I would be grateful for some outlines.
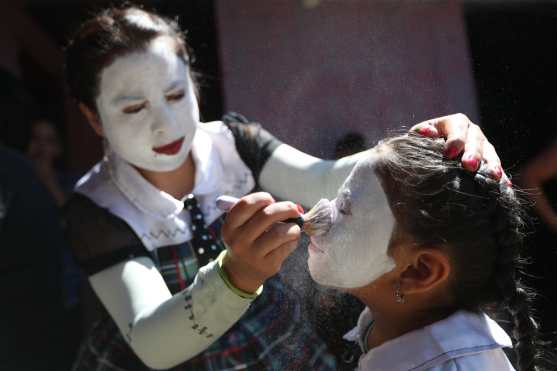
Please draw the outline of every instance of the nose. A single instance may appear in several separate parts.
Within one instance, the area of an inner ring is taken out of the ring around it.
[[[154,116],[151,128],[152,132],[158,135],[162,135],[171,130],[176,124],[176,120],[174,115],[172,111],[167,107],[160,107],[156,112]]]

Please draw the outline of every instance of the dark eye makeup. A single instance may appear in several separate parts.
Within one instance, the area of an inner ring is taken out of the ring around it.
[[[167,100],[170,101],[177,101],[181,100],[184,96],[185,95],[185,91],[183,90],[181,90],[174,93],[167,95],[166,96]]]
[[[341,214],[346,216],[347,215],[351,215],[351,205],[350,201],[346,195],[342,195],[340,199],[338,199],[338,209]]]
[[[125,107],[122,111],[126,114],[134,114],[140,112],[144,107],[145,109],[146,103],[144,102],[142,103],[133,105]]]

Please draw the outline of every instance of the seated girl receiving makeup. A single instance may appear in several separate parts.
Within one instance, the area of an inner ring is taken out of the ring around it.
[[[530,316],[526,292],[517,281],[517,260],[523,236],[521,208],[510,183],[491,180],[480,171],[476,174],[465,171],[457,161],[445,159],[443,155],[443,142],[409,134],[384,140],[360,160],[338,192],[336,200],[321,200],[315,208],[330,221],[325,228],[313,232],[308,261],[311,277],[320,284],[341,289],[359,298],[367,307],[361,314],[356,327],[345,335],[345,339],[358,342],[363,353],[357,368],[363,370],[515,370],[502,349],[514,347],[518,370],[536,370],[536,324]],[[505,310],[513,325],[514,343],[502,328],[485,313],[487,307]]]

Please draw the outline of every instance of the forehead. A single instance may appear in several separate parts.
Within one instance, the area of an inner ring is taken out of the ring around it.
[[[343,187],[344,188],[349,188],[352,192],[357,188],[365,188],[365,186],[373,184],[377,177],[375,170],[385,154],[376,147],[366,152],[365,156],[360,159],[357,163],[348,177]],[[374,188],[370,186],[367,188]]]
[[[176,80],[186,80],[187,74],[187,69],[184,63],[177,53],[175,42],[171,37],[165,36],[161,36],[152,40],[144,50],[127,54],[117,58],[101,72],[100,93],[108,93],[112,96],[116,96],[124,93],[136,91],[141,92],[147,89],[156,88]]]

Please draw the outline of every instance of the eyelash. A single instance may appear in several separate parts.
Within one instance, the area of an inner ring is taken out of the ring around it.
[[[126,114],[134,114],[138,113],[143,109],[146,107],[146,103],[142,103],[137,105],[126,107],[122,110]],[[179,91],[179,92],[169,95],[165,96],[167,100],[173,102],[181,100],[185,95],[185,91]]]
[[[172,101],[178,101],[182,99],[185,95],[185,92],[182,90],[170,95],[168,95],[166,96],[167,100]]]
[[[340,204],[338,208],[339,212],[343,215],[348,216],[346,215],[351,215],[349,204],[347,206],[347,202],[346,200],[342,200],[341,202],[340,200]]]
[[[146,105],[146,103],[142,103],[137,105],[125,107],[122,111],[126,114],[134,114],[140,112]]]

